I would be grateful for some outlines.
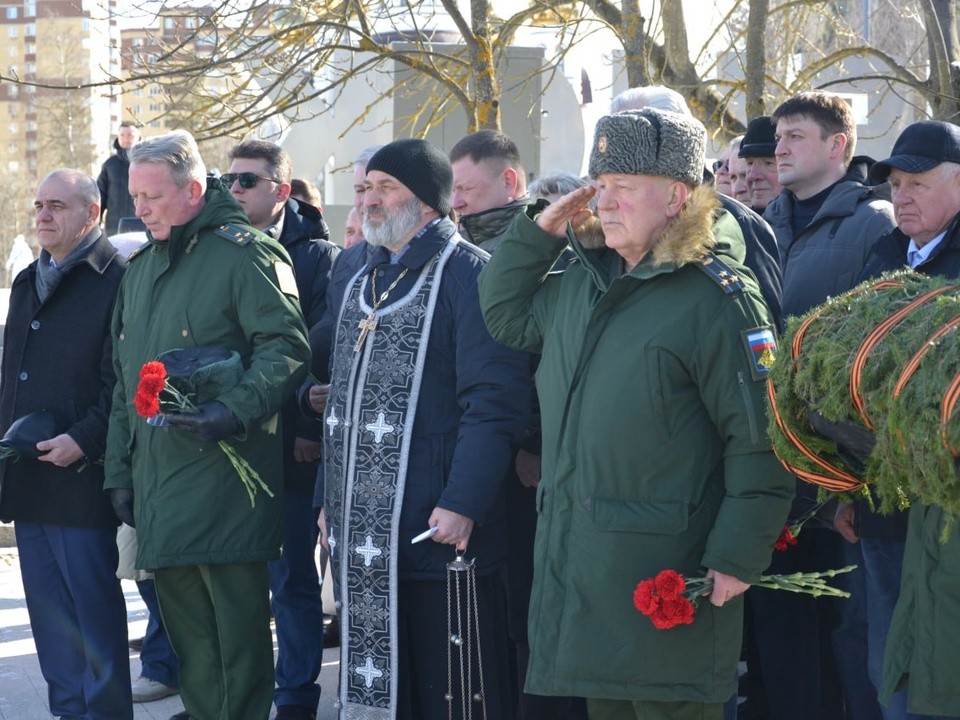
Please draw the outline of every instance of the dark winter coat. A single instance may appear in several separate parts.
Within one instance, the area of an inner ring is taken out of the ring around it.
[[[753,583],[767,565],[792,497],[793,480],[779,465],[763,432],[764,384],[744,340],[753,329],[773,331],[772,320],[753,280],[744,274],[741,287],[709,277],[695,262],[718,235],[739,237],[738,224],[727,214],[714,215],[715,202],[688,207],[660,242],[662,262],[651,256],[624,274],[620,257],[610,249],[584,250],[570,232],[565,240],[545,234],[528,215],[519,216],[480,277],[480,296],[485,320],[494,337],[514,348],[543,353],[536,380],[543,421],[543,473],[538,489],[538,524],[534,551],[535,571],[529,618],[530,660],[525,687],[529,693],[623,700],[723,702],[735,691],[735,670],[740,651],[743,601],[739,598],[719,608],[701,601],[692,625],[660,631],[635,610],[632,600],[636,584],[668,567],[695,578],[711,568]],[[580,259],[557,276],[546,273],[568,241]],[[743,266],[730,264],[737,276]]]
[[[265,562],[280,556],[282,447],[278,424],[280,406],[307,374],[309,350],[289,258],[277,242],[247,226],[243,210],[217,180],[206,191],[204,210],[186,225],[173,227],[168,242],[155,241],[133,256],[119,292],[112,325],[115,346],[114,361],[117,381],[109,428],[105,471],[107,488],[132,488],[139,543],[137,567],[147,569],[213,563]],[[141,366],[166,351],[187,346],[217,346],[237,351],[246,370],[237,385],[217,398],[239,418],[243,431],[227,440],[276,495],[272,498],[261,490],[252,509],[246,491],[226,454],[214,443],[205,442],[185,431],[149,425],[132,406]]]
[[[837,183],[828,194],[809,225],[796,238],[792,227],[795,197],[789,190],[784,190],[767,207],[763,216],[775,232],[780,249],[783,273],[782,305],[785,323],[787,318],[804,314],[830,297],[840,295],[855,286],[871,248],[877,239],[895,226],[891,203],[877,197],[873,188],[864,186],[853,178],[858,176],[856,170]],[[816,487],[797,479],[797,497],[790,515],[795,518],[806,512],[814,501]]]
[[[491,338],[481,318],[476,281],[489,255],[462,240],[445,266],[430,332],[411,445],[401,515],[399,567],[400,579],[443,579],[451,557],[450,546],[425,541],[412,546],[408,540],[428,527],[430,512],[438,506],[474,519],[475,523],[469,542],[469,555],[476,557],[478,571],[486,572],[500,564],[506,556],[503,497],[503,480],[516,443],[527,427],[532,393],[528,355],[501,346]],[[457,228],[445,218],[412,242],[396,264],[390,264],[388,251],[363,243],[343,251],[335,263],[328,299],[329,327],[332,331],[349,281],[358,271],[385,273],[377,284],[387,288],[405,267],[411,270],[395,289],[396,297],[403,297],[417,280],[421,269],[444,247]]]
[[[329,230],[320,211],[313,206],[290,198],[285,205],[282,231],[278,240],[290,256],[300,296],[300,303],[307,326],[311,327],[321,319],[326,307],[326,292],[334,259],[340,253],[340,248],[329,241]]]
[[[118,289],[126,263],[102,234],[87,253],[86,260],[68,268],[52,295],[42,304],[37,295],[35,283],[38,259],[33,262],[13,282],[5,331],[0,392],[0,437],[13,421],[29,413],[44,409],[54,412],[65,424],[64,430],[82,449],[86,459],[66,468],[30,459],[5,462],[0,490],[0,516],[4,521],[21,520],[74,527],[111,528],[118,524],[103,486],[103,458],[114,381],[110,319]]]
[[[282,230],[278,239],[290,257],[299,294],[300,305],[308,328],[320,321],[326,309],[326,293],[334,261],[341,249],[329,241],[329,230],[319,209],[291,198],[287,200],[284,210]],[[319,442],[322,438],[322,423],[308,418],[300,411],[296,397],[291,397],[284,405],[282,412],[284,440],[285,487],[309,494],[313,492],[318,463],[295,463],[293,453],[294,440],[298,437]]]
[[[116,152],[103,163],[97,182],[101,196],[101,223],[106,213],[106,220],[105,231],[108,236],[116,233],[120,218],[135,216],[135,208],[133,200],[129,194],[128,186],[129,161],[126,149],[120,147],[116,139],[113,144]]]
[[[792,226],[794,195],[787,189],[768,205],[763,216],[775,232],[780,249],[783,272],[783,313],[785,317],[800,316],[829,297],[841,294],[854,286],[873,244],[895,226],[891,204],[877,197],[874,190],[853,180],[841,180],[831,191],[807,228],[795,238]]]
[[[769,224],[757,213],[734,199],[723,195],[719,196],[722,207],[734,217],[740,227],[743,239],[745,253],[743,264],[753,272],[765,301],[779,330],[783,330],[782,309],[782,270],[779,250],[775,234]]]

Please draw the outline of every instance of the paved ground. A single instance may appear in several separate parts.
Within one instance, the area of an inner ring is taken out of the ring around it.
[[[16,548],[0,546],[0,720],[48,720],[52,717],[47,708],[46,685],[41,675],[29,623],[20,576]],[[323,695],[321,699],[318,720],[335,720],[337,716],[333,706],[338,668],[338,653],[336,648],[326,650],[321,680]],[[127,602],[130,637],[143,636],[147,618],[146,609],[133,582],[124,581],[123,588]],[[179,697],[174,696],[159,701],[134,705],[136,720],[166,720],[173,714],[184,710]],[[139,674],[139,661],[137,653],[131,651],[131,674],[135,679]]]

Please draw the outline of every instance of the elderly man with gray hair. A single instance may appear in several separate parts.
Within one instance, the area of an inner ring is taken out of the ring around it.
[[[713,252],[738,229],[735,220],[721,209],[714,189],[701,181],[707,133],[699,122],[684,115],[647,108],[600,119],[589,165],[598,187],[578,189],[551,205],[535,204],[518,218],[481,275],[480,298],[485,321],[494,338],[511,347],[543,354],[537,376],[543,426],[543,461],[529,635],[532,648],[526,690],[537,694],[585,696],[591,720],[721,718],[723,703],[733,694],[742,628],[742,594],[766,566],[793,496],[793,480],[778,464],[761,429],[764,412],[764,384],[776,342],[775,326],[756,284],[736,261]],[[633,594],[639,582],[665,569],[713,579],[713,591],[684,630],[659,631],[636,611]],[[585,216],[595,193],[607,247],[585,250],[571,229]],[[547,272],[568,243],[580,259],[558,275]]]
[[[279,410],[308,372],[310,354],[294,276],[286,251],[274,240],[251,227],[240,205],[217,178],[208,178],[195,141],[187,132],[179,131],[145,140],[130,150],[129,187],[139,216],[146,225],[149,244],[132,256],[118,296],[112,326],[116,383],[107,442],[105,482],[119,518],[138,529],[137,567],[154,572],[157,593],[170,640],[178,656],[181,694],[187,713],[196,720],[266,720],[273,700],[273,655],[269,619],[267,562],[279,557],[281,541],[282,443]],[[212,382],[196,386],[195,408],[148,419],[139,382],[143,365],[172,350],[193,355],[197,372],[179,374],[179,382],[207,375]],[[213,377],[213,356],[236,369],[229,381]],[[254,495],[238,474],[260,489]]]
[[[772,313],[776,325],[782,329],[781,297],[782,293],[782,267],[775,235],[769,225],[756,213],[746,206],[733,187],[734,198],[719,194],[719,200],[723,208],[735,218],[740,228],[740,239],[732,234],[730,241],[738,259],[754,274],[759,284],[762,295]],[[692,114],[681,95],[677,91],[664,86],[655,85],[633,88],[618,95],[611,104],[611,112],[616,113],[628,110],[637,110],[647,107],[681,114],[692,119]],[[738,156],[739,146],[739,141],[735,147],[732,143],[729,158],[729,177],[731,185],[735,187],[735,173],[742,173],[745,177],[745,161]]]

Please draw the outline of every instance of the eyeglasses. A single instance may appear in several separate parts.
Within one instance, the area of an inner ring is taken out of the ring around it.
[[[260,180],[264,180],[275,183],[280,184],[279,181],[267,177],[259,176],[251,172],[243,172],[239,173],[225,173],[221,175],[221,180],[226,188],[232,187],[235,181],[239,181],[240,187],[244,189],[250,189],[255,187]]]
[[[717,160],[713,164],[713,172],[715,173],[722,169],[727,170],[729,169],[728,161]]]

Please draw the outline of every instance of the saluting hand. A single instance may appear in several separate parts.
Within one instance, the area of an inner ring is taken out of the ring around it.
[[[589,187],[579,188],[565,195],[547,207],[536,219],[537,225],[545,232],[558,237],[564,237],[568,221],[575,225],[586,220],[592,213],[587,203],[596,195],[596,188]]]

